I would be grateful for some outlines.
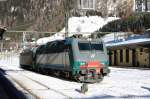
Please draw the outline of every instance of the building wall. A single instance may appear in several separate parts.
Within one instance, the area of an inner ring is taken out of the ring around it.
[[[115,55],[114,51],[115,53],[115,50],[110,50],[111,55],[108,57],[111,57],[110,60],[111,58],[110,62],[112,66],[125,66],[140,67],[150,67],[149,64],[149,53],[145,51],[149,49],[147,48],[136,48],[135,51],[135,56],[133,56],[133,49],[129,49],[123,48],[125,49],[117,49],[116,51],[116,55]],[[120,50],[122,50],[122,56],[120,51]],[[121,55],[122,57],[122,62],[121,59]],[[130,52],[125,51],[127,50]],[[115,56],[117,57],[115,59]],[[135,60],[135,65],[134,63]]]
[[[109,62],[110,60],[110,65],[114,65],[114,51],[110,51],[110,53],[111,53],[109,57],[112,57],[110,58],[112,59],[108,58],[110,59]]]
[[[139,48],[135,51],[137,51],[137,59],[138,57],[137,62],[137,66],[138,64],[139,61],[139,66],[144,67],[149,67],[149,53],[144,52],[144,50],[147,48]]]

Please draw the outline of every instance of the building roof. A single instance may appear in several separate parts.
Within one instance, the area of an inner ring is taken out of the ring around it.
[[[144,33],[144,35],[133,35],[135,34],[130,35],[127,37],[122,37],[119,39],[114,40],[116,39],[114,39],[110,41],[106,42],[105,42],[108,49],[117,49],[127,47],[125,48],[129,48],[133,49],[131,48],[142,47],[149,47],[150,43],[150,34],[148,33]]]

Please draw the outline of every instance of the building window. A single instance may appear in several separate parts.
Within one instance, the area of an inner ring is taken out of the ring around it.
[[[147,1],[147,10],[150,11],[150,1]]]
[[[128,64],[129,60],[129,51],[130,50],[126,49],[126,61]]]
[[[141,12],[142,12],[142,0],[136,0],[136,11]]]
[[[95,9],[96,0],[78,0],[78,5],[79,9]]]
[[[140,48],[140,52],[143,52],[143,48]]]
[[[123,50],[120,50],[120,62],[123,62]]]
[[[113,0],[113,3],[116,3],[116,0]]]
[[[148,0],[135,0],[136,11],[138,12],[149,11],[150,11],[150,1]]]

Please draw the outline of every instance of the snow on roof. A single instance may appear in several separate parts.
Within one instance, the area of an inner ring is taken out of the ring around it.
[[[112,32],[114,33],[107,34],[101,39],[106,43],[113,41],[116,39],[125,39],[125,37],[121,36],[127,34],[124,32],[120,32],[116,33],[118,32]]]
[[[56,40],[61,40],[65,39],[64,34],[60,33],[58,33],[54,34],[54,35],[50,37],[46,37],[38,39],[36,42],[37,45],[45,44],[45,43]]]
[[[150,38],[144,38],[142,39],[136,39],[124,41],[116,43],[106,43],[106,46],[109,47],[117,46],[131,44],[145,42],[149,42],[150,40]]]

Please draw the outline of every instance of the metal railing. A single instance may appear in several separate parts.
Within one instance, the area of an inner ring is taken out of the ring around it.
[[[50,41],[57,39],[59,39],[59,37],[65,38],[65,33],[61,32],[62,33],[56,32],[45,32],[29,31],[6,31],[8,32],[4,33],[3,40],[0,41],[0,66],[10,65],[10,66],[14,65],[12,66],[18,66],[19,64],[19,54],[24,48],[29,47],[37,46],[37,40],[41,39],[41,37],[44,41],[46,39]],[[104,33],[98,32],[93,33],[87,32],[76,32],[72,33],[74,32],[68,34],[70,35],[68,36],[73,37],[78,37],[95,38],[101,38],[102,35],[108,34],[110,33],[104,32],[106,33],[102,32]]]

